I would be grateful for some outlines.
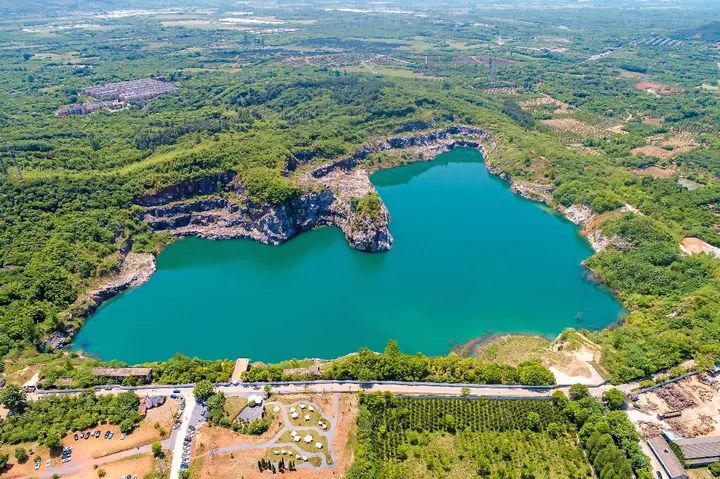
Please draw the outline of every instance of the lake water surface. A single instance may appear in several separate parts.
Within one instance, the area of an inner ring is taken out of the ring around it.
[[[616,320],[623,310],[610,292],[587,279],[581,261],[593,253],[575,226],[540,205],[513,194],[507,184],[488,173],[477,150],[457,149],[439,156],[434,162],[418,163],[376,173],[372,179],[392,215],[390,228],[395,240],[391,252],[368,254],[351,249],[338,229],[324,228],[303,234],[277,247],[246,240],[213,241],[193,238],[175,242],[159,256],[157,273],[143,286],[125,292],[101,306],[76,337],[74,347],[107,359],[118,359],[131,363],[165,359],[177,352],[207,358],[249,357],[266,362],[305,357],[333,358],[366,346],[379,351],[390,337],[398,340],[402,351],[445,355],[453,345],[490,333],[535,333],[554,336],[567,327],[601,328]]]

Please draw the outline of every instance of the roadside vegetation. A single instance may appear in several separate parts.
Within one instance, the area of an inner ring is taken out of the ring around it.
[[[13,414],[0,423],[0,444],[15,444],[36,442],[52,449],[62,446],[62,441],[68,432],[85,430],[101,424],[118,425],[122,433],[131,433],[142,418],[138,411],[139,399],[134,392],[125,392],[115,395],[96,396],[91,390],[76,397],[66,396],[50,396],[27,402],[24,393],[7,385],[1,396],[2,402]]]
[[[454,355],[439,357],[430,357],[420,354],[411,355],[400,353],[396,341],[389,341],[383,353],[378,353],[365,349],[358,352],[330,362],[322,369],[319,376],[311,372],[296,374],[288,374],[284,372],[291,363],[255,366],[243,374],[243,379],[248,382],[314,379],[377,381],[448,382],[448,383],[554,385],[554,378],[551,372],[536,361],[525,362],[515,367],[488,362],[473,358],[465,358]]]

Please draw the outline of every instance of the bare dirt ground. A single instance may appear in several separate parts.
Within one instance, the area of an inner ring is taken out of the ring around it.
[[[631,153],[635,156],[649,156],[658,158],[664,160],[668,160],[674,157],[691,150],[698,146],[695,136],[688,132],[680,132],[667,137],[665,136],[659,136],[649,137],[645,146],[634,148]]]
[[[502,335],[489,338],[480,338],[454,349],[458,354],[474,357],[493,362],[515,366],[525,361],[537,360],[552,371],[558,384],[571,384],[575,383],[590,384],[601,384],[604,380],[597,370],[595,365],[600,359],[600,349],[582,335],[576,334],[565,339],[552,342],[543,337],[530,335]]]
[[[548,105],[554,105],[556,108],[554,113],[566,113],[570,110],[570,106],[568,104],[558,100],[548,95],[541,96],[542,97],[530,100],[527,100],[519,102],[519,106],[524,110],[531,110],[541,106]]]
[[[683,239],[680,245],[680,250],[686,254],[710,254],[719,258],[720,258],[720,248],[713,246],[698,238],[689,237],[684,239]]]
[[[207,434],[210,428],[204,427],[198,433],[196,441],[199,459],[195,461],[194,466],[197,470],[196,478],[231,479],[243,478],[248,479],[268,477],[268,472],[260,473],[257,468],[257,460],[269,456],[269,450],[261,448],[257,449],[239,450],[229,453],[210,455],[202,452],[238,443],[239,435],[227,430],[232,436],[216,432],[219,428],[212,428],[212,434]],[[338,418],[332,445],[336,455],[336,464],[330,469],[300,468],[296,471],[284,473],[290,477],[300,479],[326,479],[343,477],[353,460],[353,452],[350,444],[356,427],[357,409],[357,395],[343,394],[340,399],[337,413]],[[300,400],[313,402],[323,408],[324,415],[333,415],[332,395],[303,395],[301,396],[282,396],[273,398],[285,402],[294,402]],[[262,438],[251,441],[243,441],[243,443],[263,443],[269,439],[265,433]],[[210,437],[215,442],[209,443]]]
[[[654,416],[677,409],[679,405],[687,404],[687,407],[682,408],[682,417],[659,421],[663,428],[671,430],[686,438],[711,435],[716,435],[720,433],[720,425],[718,414],[720,407],[720,393],[715,387],[704,384],[695,376],[681,381],[675,384],[678,389],[673,392],[676,399],[668,399],[667,395],[658,390],[642,394],[637,403],[640,410]]]
[[[590,385],[598,385],[603,383],[604,379],[598,370],[601,357],[601,349],[578,332],[564,341],[556,340],[552,348],[557,354],[555,361],[547,366],[553,374],[558,384],[569,384],[578,383]]]
[[[657,179],[664,178],[671,178],[675,176],[677,172],[676,166],[672,165],[671,167],[665,168],[666,167],[652,166],[646,167],[633,169],[633,172],[639,175],[644,176],[649,176]]]
[[[647,81],[643,81],[636,84],[635,88],[639,90],[643,90],[651,94],[655,95],[659,95],[677,93],[678,90],[665,84]]]
[[[150,453],[133,456],[114,462],[101,465],[97,469],[93,468],[82,471],[74,474],[63,476],[64,479],[97,479],[99,470],[105,471],[107,477],[111,479],[123,477],[128,474],[142,478],[153,471],[155,466],[155,460]]]
[[[259,436],[239,434],[229,429],[218,427],[211,427],[204,425],[197,429],[195,441],[193,441],[194,453],[203,454],[203,451],[219,449],[236,444],[246,444],[248,445],[261,444],[270,440],[279,432],[283,425],[282,419],[274,416],[271,425],[267,431]]]
[[[572,133],[584,137],[600,137],[604,135],[604,131],[600,128],[588,124],[579,120],[571,118],[557,118],[553,119],[543,120],[543,123],[547,125],[554,130],[562,132]]]

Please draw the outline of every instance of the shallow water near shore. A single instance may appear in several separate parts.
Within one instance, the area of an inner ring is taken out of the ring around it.
[[[615,321],[624,311],[608,290],[587,279],[587,272],[579,263],[593,253],[574,225],[538,204],[512,194],[506,183],[488,173],[477,150],[455,149],[429,162],[408,165],[375,173],[372,179],[392,216],[390,229],[396,241],[387,253],[363,253],[348,247],[340,230],[325,228],[305,233],[277,247],[248,240],[215,241],[192,238],[173,243],[158,257],[157,272],[146,285],[130,290],[103,304],[77,335],[73,347],[109,360],[117,359],[131,363],[165,359],[177,352],[209,359],[244,357],[266,362],[305,357],[333,358],[366,346],[380,351],[389,338],[397,339],[403,352],[444,355],[454,346],[488,333],[532,333],[554,336],[567,327],[599,329]]]

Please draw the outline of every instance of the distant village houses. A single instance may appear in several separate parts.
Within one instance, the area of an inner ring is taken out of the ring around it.
[[[162,78],[155,79],[146,78],[136,80],[124,81],[89,87],[80,91],[81,95],[91,97],[100,101],[78,103],[62,106],[55,111],[56,116],[83,115],[102,110],[115,111],[128,107],[131,103],[149,100],[179,90],[174,84]]]

